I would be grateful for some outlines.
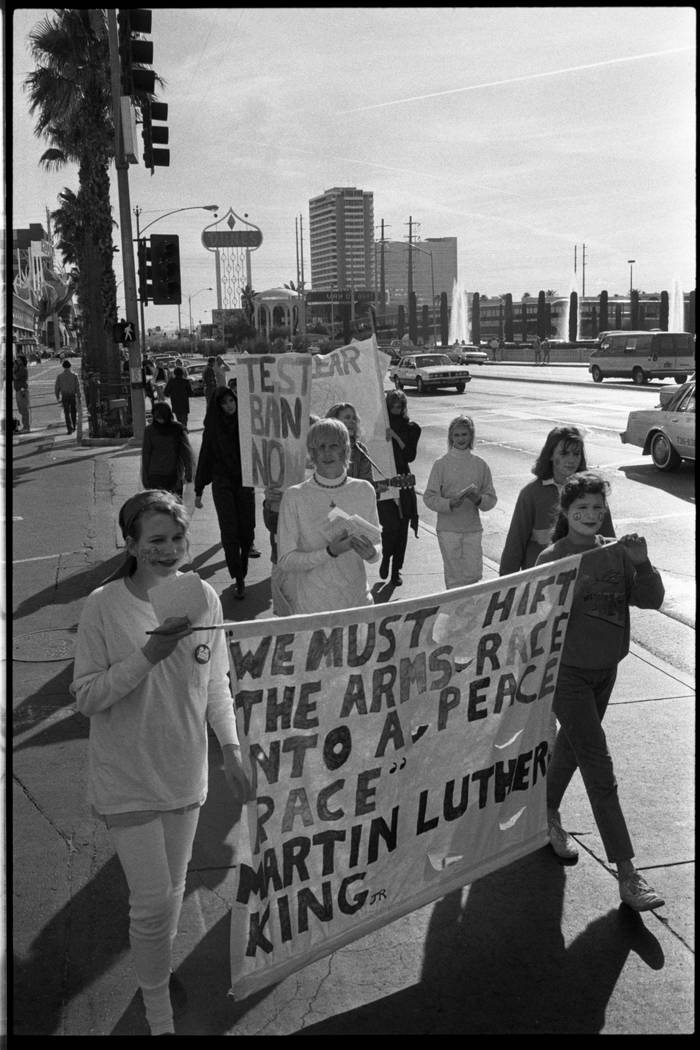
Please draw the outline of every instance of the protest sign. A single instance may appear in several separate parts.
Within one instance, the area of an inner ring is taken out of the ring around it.
[[[373,335],[370,339],[354,341],[327,354],[312,356],[311,413],[323,418],[331,405],[346,401],[354,406],[361,421],[360,439],[367,448],[372,459],[384,478],[396,474],[391,443],[387,436],[389,425],[383,385],[387,356],[379,352],[376,339]]]
[[[305,471],[312,359],[307,353],[290,353],[279,355],[248,355],[240,357],[236,365],[241,461],[243,485],[259,488],[285,488],[304,481]]]
[[[228,634],[232,683],[244,760],[254,785],[255,800],[246,807],[250,837],[243,847],[231,917],[231,995],[242,998],[383,925],[529,853],[547,842],[545,779],[553,741],[552,701],[580,555],[506,577],[434,595],[379,606],[231,625]]]

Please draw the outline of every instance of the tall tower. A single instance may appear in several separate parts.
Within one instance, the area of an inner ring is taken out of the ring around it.
[[[374,225],[373,194],[353,187],[335,187],[309,201],[309,231],[311,266],[311,285],[314,290],[341,289],[372,289],[374,280],[373,259]]]

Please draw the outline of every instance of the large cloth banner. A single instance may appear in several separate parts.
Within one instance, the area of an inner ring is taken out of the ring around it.
[[[305,480],[306,438],[308,432],[311,376],[313,359],[306,353],[289,353],[280,355],[252,355],[239,357],[235,369],[237,384],[242,476],[244,486],[284,489]]]
[[[545,780],[553,739],[552,702],[580,555],[506,577],[417,599],[352,610],[226,625],[239,733],[256,800],[247,805],[247,825],[231,916],[231,996],[244,998],[375,929],[525,855],[547,842]]]
[[[323,418],[331,405],[341,402],[353,403],[361,421],[360,438],[383,476],[390,477],[395,474],[394,458],[388,431],[389,424],[383,385],[386,368],[386,356],[378,350],[377,339],[373,336],[367,340],[354,341],[327,354],[312,356],[311,413]]]

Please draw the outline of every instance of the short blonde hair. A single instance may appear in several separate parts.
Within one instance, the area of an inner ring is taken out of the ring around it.
[[[348,429],[342,421],[330,417],[330,419],[322,419],[310,426],[307,435],[307,452],[315,465],[320,442],[325,439],[332,439],[337,440],[343,450],[346,469],[350,458],[350,438]]]
[[[454,430],[459,426],[469,429],[471,436],[471,440],[468,448],[473,449],[475,438],[475,426],[472,418],[466,415],[460,415],[451,421],[448,431],[448,448],[453,448],[453,438]]]

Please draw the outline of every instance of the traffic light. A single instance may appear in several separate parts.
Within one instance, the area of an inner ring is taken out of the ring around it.
[[[144,147],[143,157],[145,166],[150,169],[153,175],[155,166],[170,166],[170,150],[154,148],[154,144],[167,144],[169,140],[169,128],[153,124],[153,120],[166,121],[168,116],[168,104],[147,99],[142,104],[142,132]]]
[[[151,262],[152,256],[151,250],[147,238],[141,238],[138,242],[138,278],[139,298],[145,304],[153,299],[153,285],[152,280],[153,274]]]
[[[117,17],[118,21],[119,49],[121,72],[121,82],[122,94],[133,97],[154,94],[156,75],[153,70],[142,68],[153,63],[153,42],[137,38],[134,34],[150,34],[152,22],[152,11],[147,9],[119,9]]]
[[[180,305],[181,301],[179,239],[177,235],[152,235],[150,239],[153,288],[152,299],[154,304]]]

